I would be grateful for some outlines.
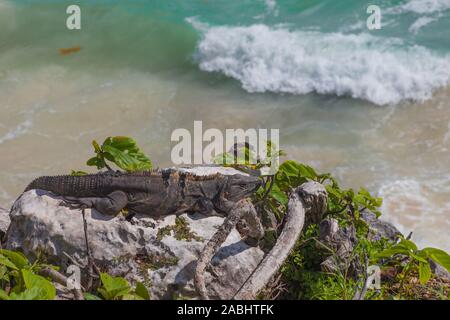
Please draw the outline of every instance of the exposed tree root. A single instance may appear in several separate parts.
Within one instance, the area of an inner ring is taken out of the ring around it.
[[[268,284],[271,278],[275,276],[295,245],[302,231],[305,221],[305,215],[307,221],[313,221],[320,220],[327,207],[327,194],[324,186],[316,182],[309,182],[302,185],[293,192],[289,198],[288,207],[285,218],[285,225],[275,245],[235,295],[233,299],[241,299],[251,300],[255,299],[260,291]]]
[[[252,204],[247,200],[241,200],[235,204],[221,226],[208,242],[204,248],[197,262],[194,280],[194,283],[201,298],[205,300],[209,299],[205,283],[204,274],[206,268],[215,254],[233,229],[246,211],[253,209],[254,211]]]

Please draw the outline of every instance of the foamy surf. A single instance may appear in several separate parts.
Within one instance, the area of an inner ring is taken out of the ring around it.
[[[379,195],[384,198],[382,207],[383,217],[398,227],[405,236],[412,232],[413,238],[421,247],[432,246],[437,246],[450,251],[450,236],[448,232],[450,226],[450,222],[447,218],[450,211],[450,201],[444,202],[440,199],[449,195],[450,188],[449,181],[444,178],[443,180],[422,182],[415,179],[404,179],[387,182],[379,188]]]
[[[0,136],[0,145],[7,141],[12,140],[28,132],[29,129],[32,125],[32,120],[28,119],[26,120],[15,127],[2,136]]]
[[[284,27],[270,27],[261,24],[243,27],[220,26],[216,27],[208,27],[190,19],[191,24],[203,34],[197,46],[195,58],[201,70],[211,72],[220,72],[241,82],[243,88],[249,92],[269,92],[298,94],[317,93],[351,97],[367,100],[378,105],[396,104],[406,100],[421,102],[431,98],[434,90],[447,84],[450,77],[450,56],[439,56],[428,49],[417,45],[409,46],[399,39],[374,37],[368,34],[347,35],[339,33],[327,33],[304,31],[292,31]]]
[[[265,0],[265,7],[266,5],[267,14],[272,14],[276,16],[277,14],[278,16],[278,11],[277,4],[275,0]]]
[[[419,31],[419,30],[433,22],[434,22],[438,19],[437,18],[433,18],[425,16],[426,17],[421,17],[416,20],[409,28],[408,30],[415,35],[417,35]]]
[[[446,10],[450,9],[450,0],[411,0],[389,9],[389,12],[396,13],[401,13],[410,12],[418,14],[427,14],[446,11]]]
[[[409,32],[415,35],[417,35],[420,29],[443,18],[448,16],[448,12],[450,9],[450,0],[411,0],[396,6],[389,8],[384,8],[384,13],[387,15],[395,15],[393,16],[408,14],[406,15],[410,15],[419,16],[409,28]]]

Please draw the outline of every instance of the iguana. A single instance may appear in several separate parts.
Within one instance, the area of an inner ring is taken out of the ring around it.
[[[205,176],[200,176],[171,169],[164,170],[132,173],[108,172],[78,176],[67,175],[57,176],[46,176],[40,177],[31,182],[25,190],[38,189],[46,190],[63,197],[63,204],[73,208],[94,208],[99,212],[106,215],[117,215],[122,209],[127,209],[131,215],[138,214],[143,214],[156,217],[187,212],[198,212],[209,215],[214,210],[219,213],[227,214],[233,204],[252,195],[261,185],[261,180],[257,177],[238,174],[232,175],[217,174]]]

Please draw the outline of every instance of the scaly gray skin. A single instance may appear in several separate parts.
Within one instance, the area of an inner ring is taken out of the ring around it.
[[[155,217],[192,211],[209,214],[214,210],[220,213],[227,214],[232,204],[248,197],[260,187],[261,181],[257,177],[241,175],[224,175],[218,174],[206,176],[197,176],[172,170],[164,170],[151,172],[131,173],[111,172],[80,176],[46,176],[38,178],[29,184],[25,191],[33,189],[42,189],[63,196],[64,202],[73,208],[94,208],[101,213],[108,215],[116,215],[123,209],[127,209],[133,215],[138,213]]]

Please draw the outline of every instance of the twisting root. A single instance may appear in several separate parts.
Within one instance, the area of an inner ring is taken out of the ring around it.
[[[197,263],[194,279],[195,286],[200,296],[204,301],[209,299],[205,283],[204,274],[206,268],[215,254],[216,254],[221,245],[223,244],[246,210],[249,203],[245,199],[236,203],[231,209],[229,214],[217,231],[208,242],[201,253]]]
[[[251,275],[237,292],[233,298],[237,300],[255,300],[258,294],[269,282],[276,274],[294,247],[306,221],[320,221],[327,206],[327,194],[324,186],[316,182],[308,182],[295,189],[289,198],[288,209],[286,213],[284,227],[274,246],[261,262]]]

